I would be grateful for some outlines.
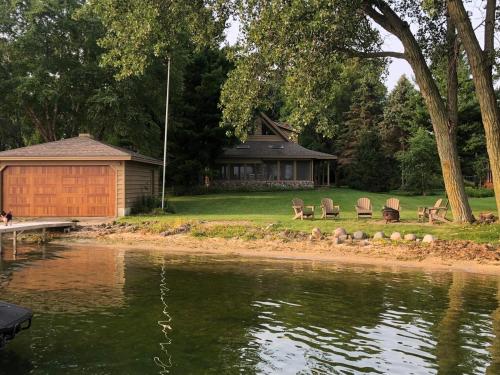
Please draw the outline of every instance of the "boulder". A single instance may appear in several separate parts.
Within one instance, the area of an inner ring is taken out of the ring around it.
[[[398,241],[402,240],[402,238],[401,233],[397,232],[393,232],[390,237],[391,240],[394,241]]]
[[[363,231],[357,231],[352,234],[354,240],[362,240],[368,237],[367,236]]]
[[[426,234],[422,240],[422,243],[431,243],[437,240],[437,238],[435,236],[428,234],[427,235]]]
[[[311,234],[313,239],[320,240],[322,236],[320,229],[316,227],[312,229],[312,233]]]
[[[386,237],[384,233],[385,232],[376,232],[373,237],[374,240],[381,240],[385,238]]]
[[[344,235],[340,235],[342,236],[337,237],[341,242],[341,243],[346,241],[347,239],[348,241],[348,235],[346,234]]]
[[[404,236],[404,240],[409,241],[416,241],[417,237],[415,234],[407,234]]]
[[[161,233],[160,234],[160,235],[165,237],[169,236],[174,235],[185,233],[190,231],[191,227],[191,225],[189,224],[184,224],[180,226],[179,227],[167,230]],[[126,231],[135,231],[136,228],[132,227],[130,227],[126,229],[128,230]]]
[[[347,235],[347,231],[343,228],[339,227],[334,230],[333,235],[335,237],[340,237],[346,235]]]

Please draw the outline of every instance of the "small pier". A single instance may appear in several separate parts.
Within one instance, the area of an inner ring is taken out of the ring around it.
[[[74,227],[75,223],[74,222],[64,221],[51,222],[47,221],[32,221],[30,222],[19,222],[8,226],[4,226],[0,225],[0,254],[2,251],[2,247],[1,242],[3,234],[12,233],[13,241],[13,247],[15,253],[17,246],[17,236],[22,233],[26,231],[34,231],[41,230],[44,241],[46,238],[46,230],[50,228],[69,228]]]

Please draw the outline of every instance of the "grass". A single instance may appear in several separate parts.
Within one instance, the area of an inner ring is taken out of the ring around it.
[[[500,243],[500,225],[469,225],[447,224],[431,225],[417,222],[417,207],[422,206],[432,206],[439,196],[404,196],[388,193],[370,193],[343,188],[327,188],[314,190],[275,192],[227,193],[193,196],[181,196],[169,198],[169,204],[176,213],[159,216],[150,216],[144,215],[128,217],[122,220],[132,223],[147,225],[150,230],[157,232],[169,227],[174,227],[186,222],[211,221],[227,223],[209,231],[202,232],[194,230],[193,234],[198,236],[235,237],[244,237],[245,227],[265,227],[272,223],[273,230],[285,230],[309,232],[316,226],[324,233],[330,233],[337,227],[341,226],[349,231],[362,230],[370,234],[377,231],[411,233],[421,236],[425,234],[434,234],[440,239],[464,239],[479,242]],[[400,199],[402,208],[400,223],[385,224],[381,216],[382,207],[388,197],[396,197]],[[316,205],[316,220],[292,220],[291,200],[295,197],[301,197],[306,205]],[[320,200],[324,197],[331,197],[341,208],[340,219],[321,220]],[[357,198],[366,196],[371,199],[374,211],[374,218],[357,220],[354,208]],[[486,198],[471,198],[470,203],[476,216],[483,211],[496,211],[494,197]],[[451,210],[446,217],[451,218]]]

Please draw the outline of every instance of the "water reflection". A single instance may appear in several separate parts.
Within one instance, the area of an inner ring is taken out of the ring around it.
[[[497,290],[496,297],[497,301],[497,305],[496,309],[492,312],[491,316],[492,326],[492,333],[493,337],[492,339],[492,343],[490,347],[490,351],[492,360],[491,363],[488,367],[486,373],[489,375],[500,374],[500,278],[496,281]]]
[[[499,278],[459,273],[396,272],[378,268],[333,266],[315,262],[278,262],[216,257],[169,255],[162,251],[83,248],[58,248],[49,246],[44,253],[41,249],[20,249],[16,259],[4,254],[0,267],[0,298],[30,306],[35,310],[35,323],[32,329],[15,339],[0,356],[0,373],[17,374],[112,374],[159,373],[163,374],[280,373],[350,374],[357,373],[384,374],[498,374],[500,363],[500,284]]]
[[[459,367],[461,363],[462,355],[462,338],[460,334],[460,329],[461,323],[460,319],[463,308],[463,292],[465,285],[465,279],[463,274],[459,273],[454,273],[452,277],[452,281],[448,291],[448,306],[437,326],[437,343],[436,350],[438,361],[439,372],[447,374],[460,373]]]
[[[27,304],[37,312],[81,313],[90,309],[122,306],[124,302],[124,296],[123,289],[125,281],[124,260],[124,251],[108,249],[101,251],[90,248],[72,252],[65,252],[63,257],[56,255],[49,259],[44,259],[44,252],[41,253],[41,259],[32,260],[25,266],[19,265],[4,282],[3,288],[2,299],[17,301],[18,304]],[[15,262],[16,256],[9,259]]]
[[[393,374],[406,373],[430,373],[435,358],[431,353],[434,343],[429,331],[432,324],[420,318],[418,313],[414,313],[403,306],[394,303],[391,297],[391,289],[387,290],[375,281],[371,286],[369,295],[354,290],[362,291],[362,277],[351,279],[352,290],[345,295],[336,285],[334,277],[328,299],[324,301],[317,299],[317,295],[310,293],[297,299],[287,295],[287,301],[277,300],[256,301],[253,305],[259,315],[260,323],[248,333],[253,339],[250,344],[258,354],[258,361],[256,365],[260,373],[285,372],[289,369],[307,369],[319,373],[389,373]]]
[[[162,258],[161,274],[160,291],[160,299],[162,303],[163,307],[162,312],[163,316],[163,320],[159,320],[157,324],[161,327],[161,331],[165,338],[165,341],[160,343],[160,347],[162,352],[163,352],[161,357],[154,357],[154,361],[157,366],[161,368],[159,373],[162,375],[169,374],[172,366],[172,358],[168,350],[168,346],[171,345],[172,341],[169,336],[169,333],[172,329],[171,325],[172,319],[168,311],[167,297],[169,290],[167,283],[167,279],[165,263],[165,259]]]

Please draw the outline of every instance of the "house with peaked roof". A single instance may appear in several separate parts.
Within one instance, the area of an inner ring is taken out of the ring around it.
[[[6,211],[12,211],[16,217],[111,217],[129,215],[135,203],[143,196],[160,196],[160,166],[164,165],[162,161],[96,140],[86,133],[77,137],[0,152],[0,208]]]
[[[310,188],[321,185],[330,185],[331,170],[335,165],[331,162],[337,160],[336,156],[308,149],[299,145],[297,141],[298,135],[290,125],[274,121],[262,112],[256,119],[253,131],[249,134],[246,141],[231,148],[225,149],[221,157],[217,160],[218,174],[214,181],[215,185],[228,188],[260,186],[287,186],[293,188]]]

